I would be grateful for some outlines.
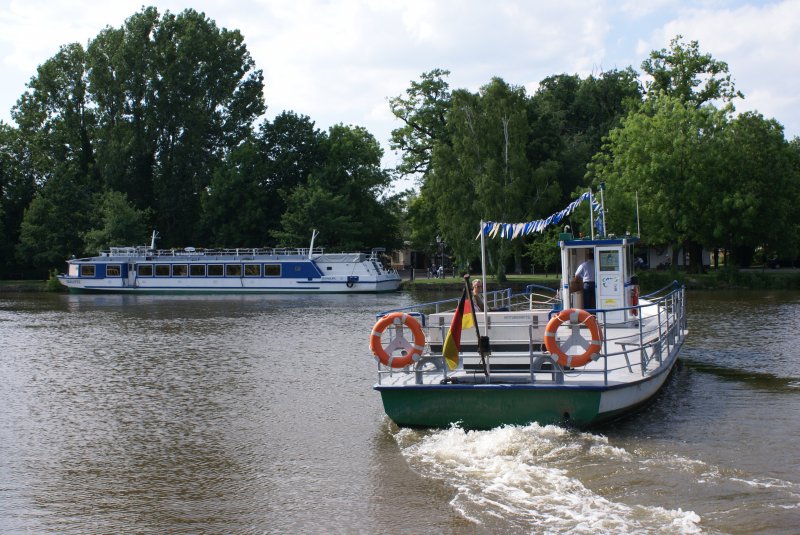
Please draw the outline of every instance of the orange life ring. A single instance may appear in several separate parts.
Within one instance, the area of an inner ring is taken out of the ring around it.
[[[381,364],[394,368],[404,368],[413,362],[418,361],[424,349],[425,343],[425,337],[419,322],[407,313],[395,312],[386,315],[379,319],[373,328],[370,339],[370,348]],[[386,328],[393,324],[397,330],[396,336],[388,344],[385,349],[381,342],[381,337]],[[413,335],[413,344],[404,338],[402,330],[403,326],[409,327]],[[392,353],[400,348],[402,352],[401,356],[393,357]]]
[[[557,355],[559,365],[566,367],[581,367],[592,361],[592,356],[600,351],[602,344],[602,335],[596,317],[585,310],[572,308],[563,310],[551,318],[546,327],[544,340],[546,349],[553,355]],[[561,325],[569,321],[583,324],[590,330],[591,340],[588,347],[581,355],[568,355],[559,344],[556,339],[556,332]]]

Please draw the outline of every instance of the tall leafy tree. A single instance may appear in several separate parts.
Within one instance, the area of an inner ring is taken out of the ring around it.
[[[91,219],[89,215],[93,196],[103,188],[96,173],[92,140],[96,122],[94,111],[88,98],[85,50],[78,44],[71,44],[61,48],[55,56],[42,64],[11,113],[19,126],[19,134],[26,146],[26,172],[36,179],[39,190],[25,211],[20,228],[20,240],[17,250],[19,261],[37,266],[41,275],[47,268],[60,266],[67,254],[78,254],[83,250],[80,235],[89,230]]]
[[[450,73],[442,69],[436,69],[422,74],[420,81],[412,81],[405,94],[389,100],[391,112],[404,124],[391,132],[390,148],[401,152],[401,160],[397,170],[402,175],[415,175],[424,178],[430,170],[434,144],[447,142],[446,115],[450,106],[451,95],[448,84],[445,79]]]
[[[156,163],[154,195],[157,222],[169,244],[196,243],[199,239],[198,233],[200,214],[199,193],[208,186],[215,170],[223,156],[247,137],[252,119],[264,112],[262,96],[262,74],[257,70],[238,30],[219,30],[213,21],[191,9],[178,15],[164,14],[153,37],[155,53],[152,86],[154,100],[152,112],[156,153]]]
[[[23,271],[17,264],[15,248],[19,240],[20,228],[25,210],[36,193],[36,177],[31,167],[31,154],[19,130],[0,122],[0,277],[6,277]]]
[[[260,153],[265,163],[265,174],[259,178],[260,187],[267,193],[269,206],[264,224],[265,228],[276,229],[280,227],[281,217],[287,209],[285,199],[295,188],[308,182],[310,176],[321,168],[325,159],[325,141],[327,136],[318,129],[309,117],[287,111],[278,115],[271,121],[265,121],[260,127],[257,139]]]
[[[239,30],[221,29],[203,14],[190,9],[176,15],[168,12],[159,18],[156,8],[147,8],[128,19],[122,28],[104,30],[89,46],[91,92],[95,100],[102,137],[99,166],[105,174],[107,186],[127,194],[138,207],[154,207],[156,221],[167,245],[191,243],[200,241],[201,197],[224,158],[251,135],[251,122],[264,112],[262,73],[257,71]]]
[[[635,211],[632,206],[634,195],[638,193],[641,211],[641,223],[644,230],[654,243],[671,243],[675,254],[681,246],[690,250],[692,267],[696,270],[701,270],[699,246],[709,241],[709,229],[713,228],[717,213],[709,199],[714,199],[720,184],[724,157],[723,133],[727,119],[727,110],[718,110],[710,106],[696,107],[677,98],[663,95],[659,98],[649,101],[641,110],[627,116],[620,127],[612,131],[602,153],[596,156],[589,170],[597,182],[606,181],[616,197],[628,202],[615,205],[609,194],[613,214],[630,214],[617,221],[628,228],[635,228],[632,218]]]
[[[698,41],[683,42],[683,36],[678,35],[670,41],[670,48],[651,52],[650,57],[643,62],[640,68],[652,78],[646,84],[648,97],[656,97],[660,92],[675,97],[699,107],[708,102],[718,99],[728,102],[738,97],[743,98],[742,93],[735,89],[735,85],[728,71],[728,66],[726,62],[714,59],[709,53],[701,53]]]
[[[84,237],[86,243],[85,253],[89,255],[95,255],[98,251],[105,250],[112,246],[119,245],[123,246],[145,242],[148,234],[148,226],[149,210],[140,210],[131,205],[125,194],[111,190],[107,190],[95,198],[95,206],[92,212],[96,220],[92,230],[86,233]]]
[[[755,247],[761,246],[768,255],[796,256],[798,239],[794,233],[786,231],[796,225],[794,216],[800,189],[800,180],[789,143],[785,140],[782,127],[774,120],[768,120],[756,113],[746,112],[733,119],[725,130],[725,157],[722,163],[724,172],[720,175],[725,180],[716,187],[714,206],[717,212],[713,228],[713,245],[724,247],[733,253],[734,261],[742,266],[748,264]]]
[[[287,209],[282,218],[282,230],[275,232],[275,237],[284,245],[295,245],[308,239],[312,228],[320,230],[319,244],[342,249],[361,249],[379,246],[395,246],[400,244],[396,199],[385,196],[392,177],[380,165],[383,152],[374,137],[362,127],[347,126],[339,124],[330,128],[322,144],[324,159],[321,167],[311,175],[307,183],[296,187],[287,197]]]
[[[477,245],[474,239],[480,220],[509,221],[521,221],[530,217],[545,204],[552,202],[552,167],[532,165],[529,149],[532,137],[528,98],[523,88],[510,85],[496,77],[476,94],[463,90],[453,92],[447,119],[448,131],[447,142],[434,145],[434,168],[426,183],[436,209],[437,221],[445,239],[457,256],[459,263],[467,263],[478,255]],[[522,250],[511,249],[517,245],[499,241],[492,253],[493,269],[500,277],[504,276],[506,260],[513,254],[521,254]]]

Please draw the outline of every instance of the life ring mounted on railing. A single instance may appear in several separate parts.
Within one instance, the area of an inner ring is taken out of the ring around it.
[[[559,364],[564,367],[581,367],[593,360],[593,356],[600,353],[603,338],[596,317],[585,310],[571,308],[563,310],[551,318],[546,326],[544,340],[547,351],[556,356]],[[565,323],[572,323],[573,333],[562,345],[556,339],[556,333],[559,327]],[[563,346],[569,347],[573,345],[578,345],[585,348],[583,353],[576,355],[568,355]],[[589,330],[592,339],[587,344],[585,338],[579,334],[579,325],[585,325]]]
[[[633,308],[631,310],[631,314],[634,316],[638,316],[638,308],[640,292],[639,284],[633,284],[631,287],[631,304]]]
[[[382,364],[394,368],[403,368],[414,362],[418,361],[425,347],[425,337],[419,322],[413,317],[408,314],[400,312],[395,312],[386,315],[379,319],[374,326],[370,338],[370,348],[378,361]],[[381,340],[382,335],[388,326],[394,326],[396,330],[395,336],[384,349]],[[404,326],[409,328],[413,336],[413,342],[409,342],[404,336],[403,330]],[[401,350],[401,355],[396,357],[391,355],[397,350]]]

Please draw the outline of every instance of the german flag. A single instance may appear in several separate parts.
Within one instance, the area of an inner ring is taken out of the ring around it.
[[[446,338],[444,343],[442,352],[449,370],[455,370],[459,364],[460,343],[462,330],[475,327],[475,320],[468,290],[465,288],[454,315]]]

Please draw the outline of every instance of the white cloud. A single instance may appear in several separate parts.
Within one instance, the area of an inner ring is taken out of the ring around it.
[[[775,118],[786,127],[787,138],[800,135],[800,115],[797,110],[800,100],[797,90],[800,85],[800,72],[793,68],[800,53],[800,0],[787,0],[782,2],[745,4],[734,8],[717,8],[688,9],[675,18],[666,22],[654,32],[644,46],[649,50],[664,47],[674,35],[682,34],[686,40],[698,40],[702,52],[711,54],[715,59],[727,62],[737,88],[744,93],[746,99],[735,102],[738,111],[753,110],[758,111],[768,118]]]

